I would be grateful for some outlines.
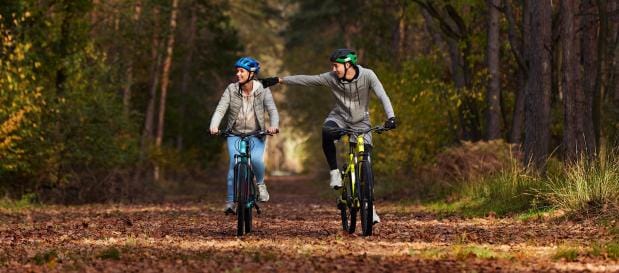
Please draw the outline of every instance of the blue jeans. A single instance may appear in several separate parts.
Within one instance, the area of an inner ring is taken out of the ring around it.
[[[265,170],[264,159],[265,141],[259,138],[255,137],[251,137],[251,163],[253,172],[256,178],[256,184],[264,184],[264,176]],[[240,141],[240,137],[231,136],[227,138],[227,142],[229,158],[229,168],[227,178],[227,201],[232,203],[234,195],[234,166],[235,162],[234,157],[235,155],[239,154],[237,150],[237,145]]]

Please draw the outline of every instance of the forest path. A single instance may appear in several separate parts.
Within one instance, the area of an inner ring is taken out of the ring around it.
[[[272,177],[267,180],[272,200],[262,206],[263,213],[254,218],[254,232],[240,238],[235,236],[236,217],[223,215],[223,185],[214,186],[208,201],[196,203],[176,203],[149,205],[121,205],[51,206],[13,211],[0,211],[0,271],[17,272],[337,272],[619,272],[619,262],[602,256],[584,255],[597,243],[604,243],[613,239],[612,232],[588,222],[559,222],[546,220],[522,221],[512,218],[480,218],[466,219],[458,217],[441,218],[426,212],[420,207],[377,200],[377,205],[382,221],[375,229],[375,236],[367,237],[341,232],[339,213],[335,206],[335,195],[327,187],[327,181],[317,182],[309,177]],[[580,254],[572,261],[553,258],[560,249],[576,249]]]

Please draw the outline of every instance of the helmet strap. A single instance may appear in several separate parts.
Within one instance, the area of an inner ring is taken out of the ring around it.
[[[358,70],[354,64],[350,63],[350,67],[346,67],[346,63],[344,63],[345,71],[344,69],[344,74],[342,78],[339,78],[340,81],[345,81],[350,82],[356,78],[359,72],[358,71]],[[346,79],[347,74],[349,69],[351,69],[351,68],[355,70],[356,73],[354,77],[350,80]]]
[[[243,86],[254,79],[255,78],[255,74],[254,72],[250,72],[251,74],[246,81],[242,82],[239,81],[239,85],[240,87]]]

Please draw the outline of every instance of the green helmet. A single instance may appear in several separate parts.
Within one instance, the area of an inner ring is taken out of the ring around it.
[[[350,49],[343,48],[341,49],[337,49],[331,54],[330,61],[344,64],[342,63],[350,62],[355,65],[356,65],[357,60],[357,56],[355,52],[354,51]]]

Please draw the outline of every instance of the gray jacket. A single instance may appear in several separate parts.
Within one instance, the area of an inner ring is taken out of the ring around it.
[[[228,85],[219,101],[211,120],[209,128],[219,127],[221,121],[228,110],[229,111],[225,130],[232,129],[242,105],[242,95],[238,83],[232,83]],[[279,127],[279,115],[270,90],[269,88],[264,88],[259,81],[254,81],[253,84],[258,86],[257,90],[254,91],[254,112],[257,118],[259,127],[263,130],[268,129],[265,126],[265,111],[268,111],[270,127]]]
[[[303,75],[288,76],[283,78],[283,84],[306,86],[324,86],[330,88],[336,100],[336,104],[329,116],[338,118],[349,123],[354,124],[368,119],[369,115],[368,107],[371,88],[381,102],[388,119],[395,116],[391,102],[376,74],[370,69],[364,68],[358,65],[359,71],[358,77],[350,82],[346,81],[340,81],[334,72],[328,72],[318,75],[309,76]]]

